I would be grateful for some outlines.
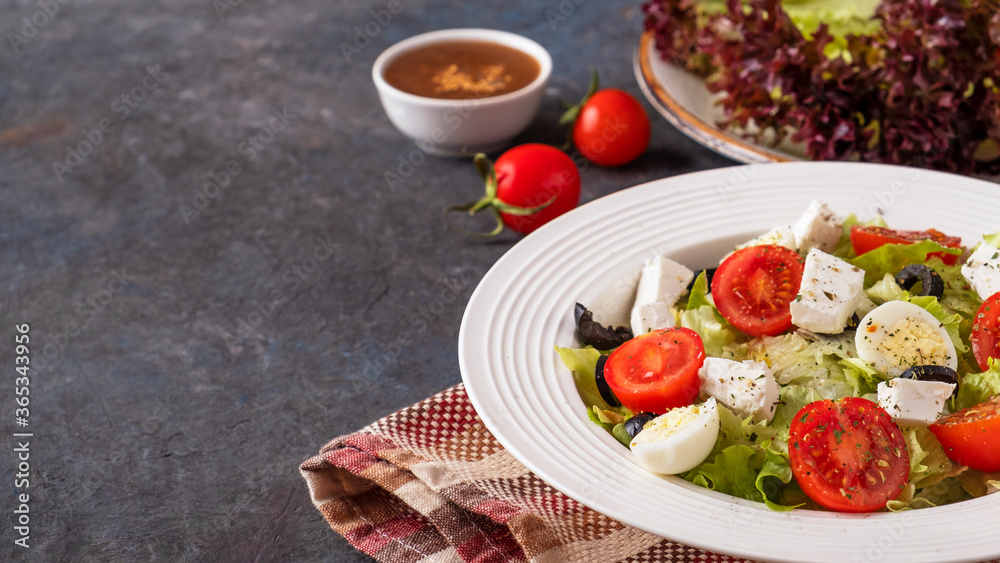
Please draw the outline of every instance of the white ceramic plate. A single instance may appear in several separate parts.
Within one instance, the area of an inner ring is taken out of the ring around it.
[[[794,221],[815,197],[827,202],[839,213],[866,216],[882,212],[891,226],[904,229],[937,228],[973,243],[980,234],[1000,230],[997,185],[948,174],[875,164],[803,162],[753,165],[707,171],[655,181],[593,201],[549,223],[517,244],[494,265],[474,292],[464,316],[459,339],[460,367],[470,398],[487,426],[511,453],[550,485],[593,509],[632,526],[703,549],[760,560],[789,562],[820,561],[981,561],[1000,556],[1000,538],[995,531],[1000,513],[1000,494],[952,505],[903,513],[846,514],[801,510],[777,514],[758,504],[702,489],[675,477],[661,478],[638,468],[629,451],[589,420],[569,372],[561,363],[553,347],[579,345],[574,336],[573,307],[578,300],[593,310],[598,321],[625,323],[638,271],[646,258],[663,253],[693,268],[715,265],[725,250],[770,228]]]

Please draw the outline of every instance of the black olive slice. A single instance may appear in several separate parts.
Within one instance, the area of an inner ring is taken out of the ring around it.
[[[592,312],[581,304],[577,302],[574,312],[578,335],[582,342],[600,350],[610,350],[619,346],[633,337],[631,329],[623,326],[617,327],[606,327],[594,321]]]
[[[898,377],[902,378],[911,379],[922,381],[935,381],[958,384],[958,375],[956,371],[946,366],[930,365],[912,366],[905,371]],[[957,394],[957,385],[952,394]]]
[[[856,330],[859,325],[860,325],[861,319],[856,312],[847,321],[845,329],[848,330]]]
[[[607,359],[607,355],[601,355],[595,367],[595,378],[597,388],[601,396],[608,405],[612,407],[617,407],[622,405],[614,394],[607,382],[604,373],[604,369]]]
[[[658,416],[649,412],[642,412],[636,414],[624,423],[624,428],[629,435],[633,438],[641,431],[646,423],[656,418]]]
[[[907,290],[911,288],[919,281],[922,286],[921,296],[933,296],[939,298],[943,297],[944,287],[944,283],[940,275],[933,269],[923,264],[910,264],[903,268],[895,277],[896,282],[902,287]]]

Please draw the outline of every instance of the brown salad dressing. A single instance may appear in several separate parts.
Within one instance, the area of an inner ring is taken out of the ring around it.
[[[520,50],[493,42],[468,40],[457,40],[436,43],[408,51],[398,56],[388,64],[384,71],[384,78],[392,86],[407,93],[427,97],[449,99],[465,99],[495,96],[511,92],[527,86],[539,76],[541,66],[536,59]]]

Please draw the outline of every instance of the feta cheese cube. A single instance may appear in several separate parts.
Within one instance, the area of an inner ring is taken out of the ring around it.
[[[955,383],[948,383],[937,381],[926,381],[902,378],[896,378],[886,381],[880,382],[877,388],[878,403],[894,419],[897,424],[905,426],[926,426],[940,418],[944,409],[946,400],[950,397],[956,387]]]
[[[701,393],[706,396],[713,397],[718,401],[742,416],[752,416],[755,421],[765,420],[770,421],[774,414],[779,398],[780,388],[766,363],[750,360],[738,362],[722,358],[707,357],[699,372],[701,383]]]
[[[983,301],[1000,290],[1000,250],[982,239],[977,249],[969,257],[961,269],[963,275]]]
[[[652,330],[662,329],[675,326],[676,320],[670,304],[661,301],[652,303],[638,304],[633,308],[630,318],[630,325],[634,336],[644,334]]]
[[[836,257],[814,248],[810,250],[806,258],[801,286],[798,294],[790,305],[793,325],[816,333],[833,334],[842,333],[847,322],[863,301],[864,271]]]
[[[652,330],[674,326],[675,320],[672,308],[676,301],[686,290],[694,275],[690,269],[664,256],[659,256],[647,261],[641,272],[630,320],[631,327],[634,335],[638,336]]]
[[[836,246],[842,234],[842,221],[827,205],[818,200],[814,200],[793,227],[796,246],[799,252],[806,252],[816,247],[825,252],[831,252]]]

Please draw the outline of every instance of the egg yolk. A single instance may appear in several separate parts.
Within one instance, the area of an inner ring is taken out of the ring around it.
[[[907,317],[899,320],[890,327],[886,327],[885,336],[878,344],[876,348],[888,361],[894,362],[897,367],[908,367],[918,365],[946,365],[949,359],[947,348],[937,328],[920,319],[911,318]]]

